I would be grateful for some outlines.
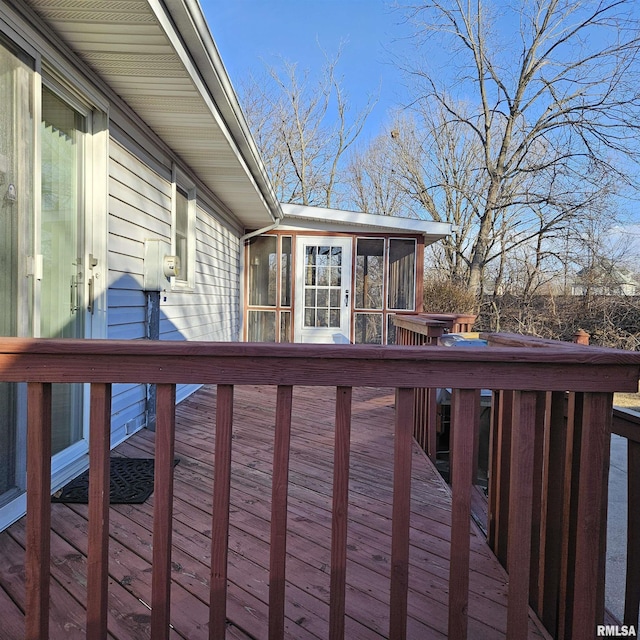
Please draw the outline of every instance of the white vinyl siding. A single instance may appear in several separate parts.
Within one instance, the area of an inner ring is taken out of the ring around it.
[[[171,172],[167,169],[162,176],[162,166],[154,169],[136,157],[135,148],[127,148],[112,138],[110,150],[108,337],[115,339],[144,339],[146,335],[146,295],[143,288],[144,239],[158,239],[171,243]],[[213,210],[199,202],[196,211],[196,251],[194,285],[190,290],[172,290],[169,283],[160,296],[160,340],[206,340],[229,341],[238,340],[240,319],[239,298],[239,236],[214,217]],[[115,444],[145,425],[145,390],[143,385],[115,385],[113,392],[113,411],[112,440]],[[182,386],[177,389],[178,400],[193,392],[194,386]]]

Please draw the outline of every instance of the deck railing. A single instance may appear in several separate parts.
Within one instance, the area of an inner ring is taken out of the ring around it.
[[[601,545],[600,554],[601,564],[605,561],[608,456],[611,432],[626,437],[628,444],[628,495],[627,560],[624,623],[637,627],[640,598],[640,517],[637,506],[640,502],[640,417],[618,409],[611,411],[610,402],[596,409],[585,406],[585,395],[579,392],[557,390],[537,393],[531,400],[532,433],[529,442],[531,450],[524,473],[533,475],[530,523],[530,541],[529,602],[549,632],[556,638],[572,638],[575,618],[585,614],[584,609],[576,609],[569,595],[582,585],[576,556],[577,514],[579,509],[592,508],[592,517],[598,519],[602,529],[592,541]],[[514,428],[515,414],[522,409],[516,406],[516,395],[513,390],[497,390],[488,380],[484,387],[493,390],[489,443],[487,541],[506,570],[514,564],[509,560],[511,545],[520,546],[511,511],[511,501],[521,499],[519,495],[514,496],[514,470],[521,473],[524,467],[515,464],[513,448],[522,445]],[[483,334],[490,348],[503,347],[530,349],[549,349],[579,353],[584,347],[567,343],[510,334]],[[415,416],[414,436],[431,458],[435,457],[438,423],[436,419],[435,390],[423,390],[427,412]],[[418,344],[431,329],[422,319],[402,318],[404,334],[400,336],[405,342]],[[604,563],[598,570],[596,615],[600,621],[604,619]],[[585,433],[584,414],[595,410],[601,412],[603,417],[599,432]],[[478,432],[473,436],[474,460],[477,464]],[[591,482],[579,478],[588,468],[592,471]],[[452,434],[458,433],[456,417],[451,417]],[[588,346],[588,335],[584,334],[576,343]],[[454,450],[449,463],[454,469],[457,462]],[[595,451],[592,447],[597,437],[601,439]],[[612,432],[607,426],[613,414]],[[589,347],[603,353],[607,350]]]
[[[225,638],[228,534],[234,384],[277,385],[269,585],[269,638],[283,638],[288,466],[292,386],[305,385],[337,388],[331,558],[330,639],[344,637],[346,542],[352,386],[396,387],[396,402],[389,625],[389,639],[406,638],[412,436],[415,388],[451,387],[454,423],[452,522],[449,588],[449,638],[466,639],[470,548],[470,496],[472,490],[479,390],[488,385],[510,401],[510,480],[507,506],[500,506],[499,514],[507,514],[509,524],[506,552],[509,575],[507,634],[509,639],[527,638],[531,579],[538,571],[532,559],[532,507],[539,493],[540,477],[534,476],[539,450],[541,394],[572,392],[575,398],[572,423],[581,436],[580,461],[573,459],[577,503],[568,541],[572,552],[562,566],[568,580],[581,588],[563,591],[563,606],[572,613],[566,638],[592,638],[596,624],[602,621],[602,573],[601,552],[612,391],[635,391],[640,371],[640,355],[585,347],[547,349],[501,347],[482,349],[419,347],[375,347],[360,345],[258,345],[254,344],[0,339],[0,381],[28,382],[27,608],[26,614],[27,639],[48,638],[50,533],[51,384],[58,382],[91,383],[90,468],[87,603],[87,637],[96,640],[107,638],[109,492],[108,473],[111,386],[115,383],[156,383],[157,387],[151,636],[156,640],[170,637],[171,537],[176,383],[208,383],[218,385],[215,446],[210,588],[210,638]]]
[[[623,621],[625,625],[637,627],[640,609],[640,461],[640,415],[623,409],[614,408],[612,433],[627,439],[627,534],[625,595]]]

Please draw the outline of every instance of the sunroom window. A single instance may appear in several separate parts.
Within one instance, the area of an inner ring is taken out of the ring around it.
[[[249,240],[247,252],[248,291],[247,300],[249,308],[246,317],[246,340],[254,342],[292,342],[291,312],[293,275],[292,270],[292,236],[267,235],[254,237]]]
[[[384,258],[384,239],[380,238],[357,238],[355,285],[355,307],[361,309],[383,309]]]
[[[389,266],[388,285],[389,289],[388,308],[396,310],[415,310],[415,269],[416,241],[412,239],[401,239],[391,238],[389,242]]]

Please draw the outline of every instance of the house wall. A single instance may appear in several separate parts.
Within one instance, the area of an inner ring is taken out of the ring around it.
[[[148,144],[143,151],[128,137],[126,129],[113,125],[109,148],[108,264],[109,268],[107,337],[113,339],[144,339],[147,331],[147,296],[144,290],[144,243],[146,239],[158,239],[171,243],[171,169],[150,157]],[[170,283],[160,295],[160,340],[205,340],[228,341],[238,340],[240,327],[239,285],[239,231],[223,221],[204,192],[196,196],[196,263],[194,288],[188,291],[172,290]],[[147,388],[139,385],[119,385],[114,389],[112,438],[114,445],[145,425]],[[194,386],[182,386],[177,391],[178,400],[182,400],[194,390]]]
[[[0,131],[1,170],[18,186],[18,204],[5,219],[21,230],[20,251],[6,250],[1,259],[14,256],[7,278],[12,285],[10,305],[12,325],[5,335],[43,335],[40,312],[44,296],[55,289],[38,269],[38,257],[51,250],[51,242],[42,241],[42,158],[38,152],[43,136],[40,130],[42,93],[53,94],[81,118],[87,132],[74,157],[79,161],[78,184],[69,179],[65,185],[73,197],[73,239],[78,238],[78,251],[57,252],[55,265],[76,265],[76,273],[67,291],[67,279],[56,281],[55,292],[72,319],[82,316],[76,335],[97,338],[140,340],[148,336],[148,295],[144,290],[144,251],[147,238],[172,243],[174,179],[178,176],[189,182],[190,198],[195,194],[194,236],[195,262],[187,289],[176,290],[168,280],[159,302],[159,338],[165,340],[238,340],[241,326],[240,295],[240,239],[245,229],[241,222],[176,154],[112,88],[106,85],[33,15],[26,4],[0,2],[0,43],[5,75],[3,109],[15,110],[19,117],[0,119],[15,124]],[[24,398],[10,396],[0,408],[20,404],[7,429],[12,445],[5,446],[0,464],[13,467],[0,489],[0,529],[22,516],[26,509],[26,430]],[[68,425],[70,446],[63,447],[52,463],[52,487],[55,491],[88,466],[88,403],[73,402],[83,395],[76,392],[69,401],[71,420],[62,421],[61,433]],[[112,442],[113,446],[146,424],[148,390],[145,385],[113,385]],[[193,385],[177,389],[178,401],[194,391]],[[65,238],[61,225],[55,232]],[[83,409],[85,421],[78,424]],[[6,183],[0,197],[5,198]]]
[[[94,235],[99,237],[100,276],[96,286],[99,310],[93,317],[93,336],[114,339],[144,339],[146,335],[147,297],[143,288],[144,239],[159,239],[170,243],[172,236],[172,178],[175,168],[194,185],[196,194],[196,261],[193,287],[188,291],[176,291],[168,284],[160,299],[160,340],[238,340],[241,323],[240,298],[240,237],[244,231],[243,225],[198,179],[128,105],[122,102],[115,91],[98,79],[65,47],[36,29],[7,6],[0,6],[0,18],[7,43],[12,41],[35,57],[41,55],[61,85],[97,114],[94,125],[103,143],[104,157],[94,150],[91,189],[103,194],[87,207],[89,224],[94,226]],[[146,389],[140,386],[118,385],[114,388],[112,438],[114,444],[145,425]],[[177,393],[179,401],[193,391],[193,387],[180,387]]]

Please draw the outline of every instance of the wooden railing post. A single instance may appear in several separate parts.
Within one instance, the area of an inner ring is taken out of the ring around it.
[[[528,637],[528,620],[531,548],[531,532],[533,492],[534,449],[537,393],[528,391],[514,391],[511,451],[511,476],[509,500],[509,524],[507,556],[509,579],[508,593],[507,636],[511,640],[524,639]]]
[[[211,549],[209,623],[209,640],[225,640],[226,634],[227,561],[228,557],[228,541],[231,473],[231,455],[233,416],[233,401],[234,389],[232,385],[217,385],[214,470]]]
[[[347,555],[347,542],[350,444],[352,387],[338,387],[336,393],[336,414],[334,444],[334,459],[331,560],[330,603],[330,617],[329,634],[330,640],[340,640],[344,638],[345,628],[346,573]]]
[[[538,612],[541,608],[541,599],[540,586],[543,573],[541,563],[544,557],[544,551],[543,547],[545,540],[543,529],[545,521],[543,517],[543,505],[546,501],[546,493],[543,481],[543,474],[546,466],[545,461],[545,443],[547,419],[547,392],[536,392],[536,398],[533,457],[532,500],[531,558],[530,584],[529,589],[531,607]]]
[[[580,465],[584,394],[572,392],[568,394],[567,407],[567,425],[564,469],[565,475],[563,483],[563,511],[561,543],[560,570],[558,601],[558,611],[557,634],[559,640],[571,637],[571,630],[573,615],[573,601],[571,596],[575,590],[575,540],[577,524],[578,485],[577,481]]]
[[[551,392],[547,409],[548,413],[545,428],[545,447],[546,463],[543,470],[542,489],[542,515],[540,535],[540,574],[538,584],[538,614],[549,633],[556,633],[562,545],[563,515],[565,507],[564,496],[567,437],[567,427],[565,413],[565,392]]]
[[[640,607],[640,510],[638,506],[640,502],[640,415],[636,412],[632,412],[618,408],[614,408],[613,433],[627,440],[627,534],[625,594],[623,620],[624,624],[637,627]]]
[[[471,498],[474,463],[474,441],[477,433],[479,412],[479,390],[453,389],[451,401],[452,427],[450,436],[453,440],[451,445],[452,477],[452,509],[450,566],[448,636],[456,640],[463,640],[467,639],[468,619]]]
[[[640,502],[640,442],[628,439],[627,443],[628,447],[627,485],[628,489],[627,504],[627,548],[626,581],[624,613],[624,624],[637,626],[640,604],[640,510],[638,506]]]
[[[284,636],[285,602],[285,585],[288,487],[290,447],[292,400],[292,386],[278,386],[277,394],[272,483],[269,586],[269,640],[281,640]]]
[[[107,638],[109,548],[110,465],[111,384],[91,384],[89,495],[87,593],[87,638],[102,640]]]
[[[174,452],[175,438],[175,418],[176,388],[175,384],[157,384],[157,407],[154,482],[153,556],[151,637],[155,640],[169,639],[170,621],[171,571],[172,537]]]
[[[26,573],[26,613],[25,630],[26,640],[41,640],[49,637],[50,542],[50,533],[51,511],[50,503],[51,487],[51,407],[52,391],[50,383],[29,383],[27,392],[28,398],[27,437],[27,496],[26,551],[25,565]]]
[[[582,434],[580,458],[582,462],[578,476],[578,498],[575,543],[575,588],[572,595],[573,605],[572,635],[574,639],[591,637],[596,626],[604,621],[604,586],[606,535],[607,497],[613,393],[584,393]]]
[[[414,417],[414,388],[397,388],[396,393],[396,415],[395,426],[392,531],[389,640],[405,640],[407,628],[408,571],[409,553],[409,536],[411,493],[412,436]]]
[[[488,542],[503,567],[507,568],[507,556],[509,517],[509,505],[512,423],[513,391],[503,390],[494,393],[492,408],[492,430],[490,448],[490,480],[488,514]]]

